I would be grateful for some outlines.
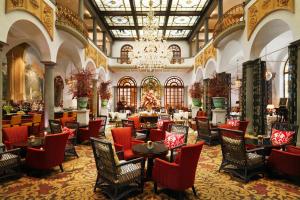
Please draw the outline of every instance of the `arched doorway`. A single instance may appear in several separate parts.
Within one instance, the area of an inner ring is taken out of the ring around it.
[[[131,77],[127,76],[124,76],[126,77],[122,77],[118,82],[117,87],[117,110],[121,110],[127,107],[128,108],[130,108],[134,110],[137,106],[137,85],[135,79]]]

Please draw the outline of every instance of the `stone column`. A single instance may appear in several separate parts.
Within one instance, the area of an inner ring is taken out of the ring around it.
[[[218,19],[222,18],[223,16],[223,0],[218,0]]]
[[[93,20],[93,41],[96,46],[97,46],[97,22],[95,18]]]
[[[140,106],[141,108],[141,88],[139,85],[137,88],[137,110]]]
[[[252,133],[253,131],[253,80],[252,82],[253,74],[253,68],[251,67],[246,68],[247,72],[246,73],[246,119],[249,120],[249,124],[247,130],[248,132]]]
[[[204,23],[205,28],[204,32],[205,30],[205,44],[207,44],[209,40],[209,17],[206,17],[205,20],[205,25]]]
[[[2,55],[2,49],[6,44],[7,46],[7,44],[0,41],[0,147],[3,143],[2,142],[2,112],[3,96],[3,82],[2,84],[3,80],[2,73],[3,57],[5,55]]]
[[[82,21],[84,18],[84,0],[79,0],[78,5],[78,15]]]
[[[102,46],[102,51],[103,49],[104,54],[107,54],[106,45],[106,32],[103,32]]]
[[[97,110],[97,102],[98,100],[97,96],[98,98],[97,84],[98,80],[97,79],[93,79],[92,81],[93,89],[92,103],[93,102],[92,108],[92,112],[96,117],[98,113],[97,112],[98,108]]]
[[[54,68],[56,64],[57,63],[49,62],[42,62],[45,66],[45,77],[44,96],[44,117],[45,127],[48,127],[48,120],[50,119],[54,119]]]
[[[196,33],[196,38],[195,42],[196,46],[196,55],[199,51],[199,32]]]

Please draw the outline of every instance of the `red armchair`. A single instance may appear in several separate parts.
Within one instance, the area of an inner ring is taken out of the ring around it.
[[[196,196],[196,192],[194,187],[194,183],[197,166],[200,155],[204,143],[203,141],[195,144],[185,146],[181,148],[181,151],[176,158],[175,162],[171,163],[158,158],[155,161],[154,167],[153,169],[152,178],[154,182],[154,187],[156,193],[157,191],[157,186],[171,189],[177,191],[181,192],[191,187],[192,187],[195,196]]]
[[[274,149],[272,149],[271,154],[268,160],[267,165],[269,171],[278,173],[279,174],[286,175],[299,181],[300,177],[300,149],[299,147],[291,146],[287,146],[285,151]]]
[[[132,148],[133,145],[138,144],[144,143],[144,142],[140,140],[136,140],[132,139],[131,134],[131,127],[122,127],[120,128],[114,128],[111,130],[115,148],[117,152],[119,151],[123,151],[123,158],[119,158],[121,159],[128,160],[138,157],[133,153]]]
[[[79,142],[81,142],[86,141],[90,139],[90,137],[94,137],[98,138],[100,134],[99,132],[101,127],[102,125],[103,127],[102,120],[95,120],[93,121],[89,121],[89,125],[88,128],[80,128],[79,131],[78,138]]]
[[[3,128],[3,142],[5,145],[7,150],[13,149],[13,144],[19,142],[27,142],[28,136],[28,127],[26,126],[14,126],[16,127]]]
[[[63,171],[62,162],[64,161],[65,149],[68,137],[68,134],[64,133],[61,133],[57,134],[48,134],[45,138],[44,147],[40,149],[34,148],[27,148],[26,161],[26,165],[29,167],[36,169],[49,169],[56,166],[60,166],[61,171]]]
[[[222,124],[218,126],[219,128],[230,129],[243,131],[243,134],[245,134],[247,129],[247,127],[249,123],[249,121],[237,121],[237,125],[236,126],[229,124]]]
[[[161,141],[165,139],[165,132],[168,131],[169,127],[173,122],[174,121],[167,120],[163,120],[162,123],[161,127],[158,127],[158,129],[152,129],[151,128],[149,137],[151,141]]]

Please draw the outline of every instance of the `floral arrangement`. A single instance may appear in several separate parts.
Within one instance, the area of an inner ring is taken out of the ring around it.
[[[82,70],[77,73],[72,75],[72,79],[74,79],[74,80],[70,88],[70,93],[74,94],[73,95],[73,98],[88,97],[90,97],[92,94],[92,79],[93,75],[90,71],[86,70]]]
[[[209,80],[208,95],[211,97],[223,97],[227,98],[228,96],[229,90],[229,86],[227,85],[227,81],[225,80],[223,76],[217,75],[215,74],[213,78]]]
[[[149,90],[149,92],[145,93],[142,98],[142,107],[149,109],[149,110],[154,107],[158,107],[160,106],[160,102],[158,98],[155,95],[153,90]]]
[[[102,100],[109,100],[111,98],[112,94],[109,87],[111,85],[111,81],[103,81],[105,82],[101,82],[99,88],[99,90],[98,91]]]
[[[189,91],[191,98],[200,99],[202,98],[203,88],[201,83],[199,82],[195,82],[191,87]]]

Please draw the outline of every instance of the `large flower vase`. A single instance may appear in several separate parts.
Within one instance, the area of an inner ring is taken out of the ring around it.
[[[197,107],[201,107],[202,104],[200,99],[194,98],[192,100],[193,106]]]
[[[101,106],[103,107],[107,107],[108,104],[108,100],[106,99],[101,99]]]
[[[214,107],[216,108],[214,109],[224,109],[225,107],[225,98],[223,97],[212,97]]]
[[[77,99],[78,109],[81,110],[86,109],[87,108],[88,98],[89,97],[80,97]]]

